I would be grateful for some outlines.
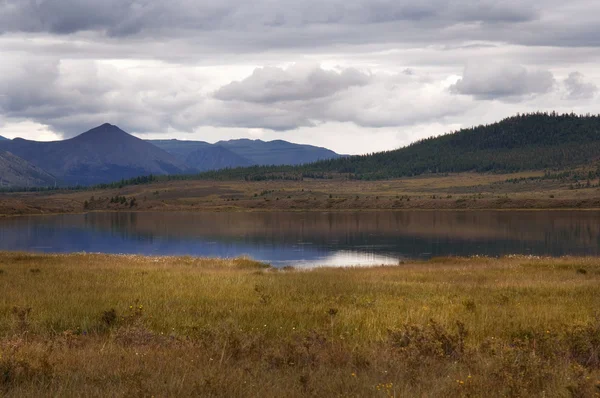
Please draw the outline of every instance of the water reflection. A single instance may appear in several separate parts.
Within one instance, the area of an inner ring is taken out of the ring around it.
[[[280,266],[286,265],[307,266],[365,265],[397,263],[400,258],[422,258],[445,255],[487,255],[496,256],[516,253],[546,255],[600,255],[600,213],[592,211],[536,211],[530,212],[484,211],[455,212],[449,211],[399,212],[295,213],[93,213],[85,215],[72,215],[12,218],[0,220],[0,250],[28,250],[50,252],[95,252],[175,255],[182,254],[205,256],[231,257],[245,255]]]

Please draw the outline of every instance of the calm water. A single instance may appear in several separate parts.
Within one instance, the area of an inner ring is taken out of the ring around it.
[[[0,219],[0,250],[18,250],[48,252],[78,252],[135,253],[151,255],[184,255],[230,257],[244,255],[279,266],[290,265],[299,266],[396,264],[400,259],[453,255],[482,255],[497,256],[509,254],[562,255],[600,255],[600,212],[554,211],[518,212],[477,211],[461,212],[437,211],[413,212],[299,213],[96,213],[81,215],[42,216]]]

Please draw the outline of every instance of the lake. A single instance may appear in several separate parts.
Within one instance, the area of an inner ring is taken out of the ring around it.
[[[98,213],[8,218],[0,219],[0,250],[48,252],[90,252],[156,255],[186,255],[216,257],[234,257],[244,255],[278,266],[290,265],[298,267],[397,264],[401,259],[428,258],[439,256],[468,256],[475,255],[498,256],[510,254],[595,256],[600,254],[600,212],[594,211],[397,211],[393,212],[349,212],[327,213],[317,212],[211,213]]]

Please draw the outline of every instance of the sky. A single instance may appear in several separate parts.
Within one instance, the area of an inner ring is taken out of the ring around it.
[[[0,136],[48,141],[69,138],[108,121],[141,138],[172,138],[213,142],[235,138],[278,139],[327,147],[341,154],[359,154],[394,149],[423,138],[481,124],[488,124],[518,113],[544,111],[600,113],[600,57],[600,2],[593,0],[295,0],[0,0]]]

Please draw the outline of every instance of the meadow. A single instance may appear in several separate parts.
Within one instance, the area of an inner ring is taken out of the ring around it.
[[[246,258],[217,260],[187,257],[153,257],[88,254],[53,255],[0,252],[0,395],[8,397],[71,396],[258,396],[489,397],[600,397],[600,258],[541,258],[528,256],[447,258],[402,263],[395,266],[364,268],[276,269]]]
[[[600,209],[600,180],[574,182],[570,180],[546,179],[543,172],[532,171],[508,174],[476,173],[464,173],[441,175],[428,175],[389,180],[373,181],[348,180],[340,177],[332,179],[305,179],[301,181],[278,180],[268,181],[226,181],[202,180],[170,181],[101,189],[63,190],[40,192],[0,192],[0,216],[88,212],[95,211],[152,211],[157,212],[190,211],[332,211],[359,210],[458,209]]]

